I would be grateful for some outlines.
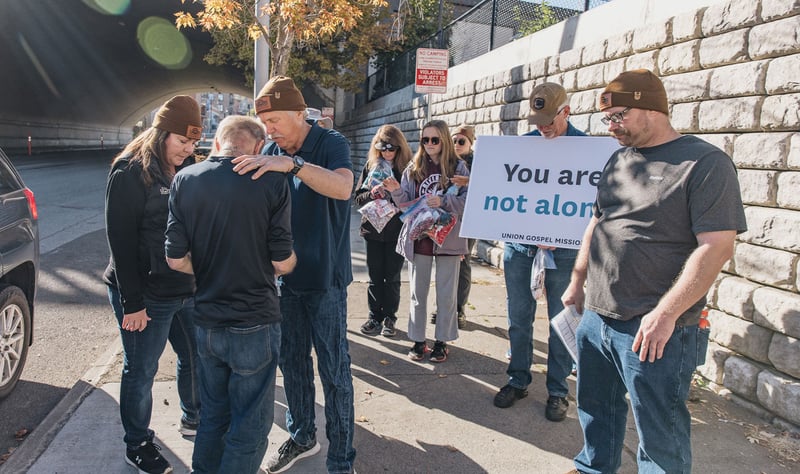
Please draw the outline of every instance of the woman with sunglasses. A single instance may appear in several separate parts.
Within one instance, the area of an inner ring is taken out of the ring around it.
[[[455,175],[470,176],[466,166],[455,152],[447,124],[439,119],[424,124],[421,134],[421,146],[403,174],[401,184],[388,179],[383,183],[397,203],[405,203],[420,197],[432,208],[440,208],[456,216],[456,223],[440,247],[427,237],[399,242],[404,248],[404,254],[409,261],[411,303],[408,336],[414,343],[408,355],[414,361],[422,360],[429,349],[426,343],[427,301],[434,261],[436,265],[435,287],[438,313],[435,325],[435,343],[430,355],[431,362],[445,362],[448,354],[447,343],[458,338],[456,311],[459,265],[463,255],[467,254],[467,240],[458,236],[466,198],[467,186],[455,186],[450,179]]]
[[[401,275],[404,258],[395,251],[402,223],[397,213],[380,232],[362,215],[360,233],[366,242],[366,263],[370,281],[368,288],[368,304],[370,317],[361,327],[361,333],[368,335],[381,334],[386,337],[394,337],[400,297]],[[384,125],[377,132],[372,140],[365,165],[360,178],[361,187],[356,190],[354,198],[356,205],[360,207],[376,199],[392,199],[382,182],[372,186],[368,186],[368,177],[383,164],[390,164],[394,182],[399,182],[403,171],[411,160],[411,153],[407,142],[403,134],[396,126]]]

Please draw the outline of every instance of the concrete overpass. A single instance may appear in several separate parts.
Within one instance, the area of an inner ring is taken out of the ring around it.
[[[180,0],[1,0],[0,5],[0,146],[10,152],[27,149],[27,137],[31,134],[33,150],[99,146],[101,134],[106,147],[124,144],[131,138],[132,125],[173,94],[214,91],[251,95],[252,91],[239,71],[231,67],[210,66],[202,59],[211,47],[211,36],[199,30],[176,30],[173,13],[182,7]]]

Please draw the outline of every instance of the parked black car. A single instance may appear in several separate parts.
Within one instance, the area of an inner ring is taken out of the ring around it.
[[[5,153],[0,148],[0,400],[9,395],[20,378],[33,337],[34,307],[39,265],[39,238],[37,209],[33,192],[25,186],[19,174]]]

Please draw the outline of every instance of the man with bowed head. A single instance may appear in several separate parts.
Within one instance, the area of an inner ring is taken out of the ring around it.
[[[246,153],[257,153],[264,143],[265,133],[263,125],[256,118],[230,115],[220,123],[214,141],[214,148],[209,158],[177,174],[170,190],[169,213],[165,244],[167,261],[172,269],[196,275],[197,285],[194,314],[201,371],[202,418],[195,441],[192,463],[194,473],[257,473],[267,447],[267,436],[272,425],[278,352],[280,348],[280,307],[274,276],[289,273],[295,265],[290,224],[291,203],[288,186],[282,173],[269,173],[258,182],[231,172],[233,157]]]
[[[584,436],[584,447],[574,460],[577,473],[614,473],[620,468],[627,414],[626,392],[630,399],[639,438],[637,460],[639,472],[691,473],[690,415],[686,404],[694,368],[704,362],[709,330],[698,326],[706,294],[725,262],[732,256],[736,234],[747,230],[735,166],[726,153],[696,137],[680,135],[670,124],[666,90],[658,77],[646,69],[623,72],[610,82],[598,99],[603,122],[623,147],[612,154],[598,183],[594,215],[586,229],[569,285],[562,297],[564,305],[574,305],[583,316],[576,335],[578,350],[578,413]]]
[[[316,454],[320,448],[316,440],[314,376],[311,353],[313,344],[325,399],[326,431],[329,442],[326,467],[330,473],[352,473],[355,454],[353,447],[354,419],[353,391],[346,326],[346,289],[352,280],[350,245],[350,199],[354,183],[349,145],[345,137],[333,130],[325,129],[305,118],[306,102],[290,77],[277,76],[270,79],[259,93],[255,103],[255,110],[273,143],[266,148],[265,154],[236,157],[234,170],[241,174],[253,172],[252,179],[258,179],[268,171],[285,172],[289,185],[292,203],[292,231],[298,264],[292,274],[283,277],[281,291],[282,332],[279,365],[284,377],[287,405],[286,426],[291,436],[270,460],[267,467],[273,473],[286,471],[300,459]]]
[[[504,271],[506,283],[509,320],[510,359],[508,369],[509,383],[499,391],[494,400],[495,406],[502,408],[510,407],[516,400],[527,396],[527,387],[532,379],[530,371],[533,352],[533,323],[537,305],[531,291],[531,272],[536,251],[551,252],[556,268],[546,270],[544,282],[549,319],[554,318],[563,308],[560,297],[567,287],[578,250],[506,242],[504,254]],[[570,110],[569,101],[565,90],[561,85],[553,83],[542,83],[531,91],[529,123],[536,126],[536,130],[529,132],[524,136],[541,136],[548,140],[563,136],[586,136],[568,121]],[[572,369],[572,358],[553,328],[549,326],[546,387],[548,392],[545,415],[548,420],[557,422],[566,419],[568,404],[567,397],[569,389],[567,379]]]

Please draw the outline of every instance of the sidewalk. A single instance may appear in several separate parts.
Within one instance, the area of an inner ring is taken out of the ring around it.
[[[354,444],[357,451],[356,468],[359,473],[563,473],[573,468],[571,459],[580,449],[583,443],[573,398],[566,421],[552,424],[544,418],[547,323],[545,307],[539,304],[535,326],[535,362],[529,396],[506,410],[492,406],[493,395],[506,381],[506,334],[505,289],[501,271],[484,265],[474,265],[471,301],[468,307],[468,326],[451,346],[450,358],[443,364],[410,361],[406,354],[411,345],[406,336],[408,299],[407,279],[403,285],[398,335],[394,338],[362,336],[358,328],[367,319],[365,261],[363,240],[353,233],[353,266],[356,280],[348,289],[348,326],[354,388],[356,426]],[[98,472],[128,474],[135,471],[125,463],[117,401],[121,360],[118,347],[111,348],[109,361],[99,361],[97,370],[103,374],[88,397],[52,414],[0,469],[1,473],[27,472],[37,474]],[[692,394],[694,464],[696,473],[761,473],[772,474],[797,472],[798,466],[780,458],[764,445],[754,442],[770,429],[751,413],[707,390],[695,389]],[[176,473],[190,472],[193,442],[177,432],[180,413],[174,375],[174,355],[166,350],[154,390],[152,429]],[[289,473],[324,473],[326,448],[322,390],[317,378],[317,424],[322,453],[298,462]],[[284,428],[285,401],[282,377],[278,373],[274,424],[269,437],[268,458],[288,436]],[[636,431],[630,416],[621,473],[636,473]],[[35,434],[54,432],[53,436],[36,439]],[[97,374],[87,375],[85,381],[98,379]],[[570,378],[571,391],[574,396],[574,378]],[[89,382],[79,382],[76,391]]]

